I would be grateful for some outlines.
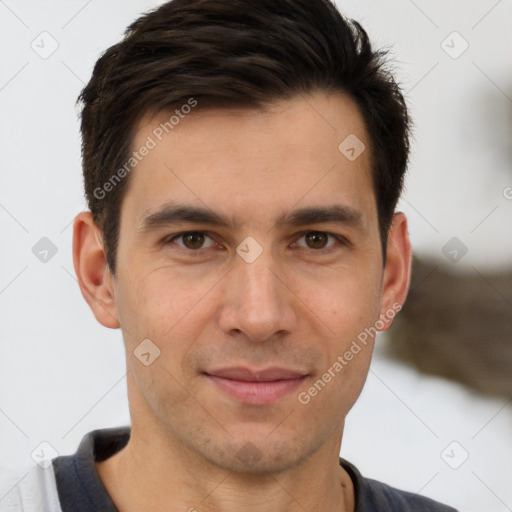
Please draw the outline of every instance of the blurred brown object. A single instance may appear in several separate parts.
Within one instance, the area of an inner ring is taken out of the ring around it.
[[[397,316],[389,334],[388,352],[396,358],[411,363],[422,372],[450,378],[474,389],[487,394],[512,396],[512,272],[497,274],[482,273],[475,267],[463,273],[451,271],[441,263],[414,258],[410,292],[403,308]]]

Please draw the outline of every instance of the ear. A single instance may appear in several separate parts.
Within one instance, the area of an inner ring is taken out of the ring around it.
[[[407,219],[403,213],[399,212],[394,214],[391,226],[388,235],[386,262],[384,269],[382,291],[382,296],[380,318],[383,328],[378,330],[386,330],[390,328],[396,315],[405,301],[408,292],[410,281],[412,251],[407,226]]]
[[[99,323],[109,328],[119,328],[120,324],[116,308],[114,290],[114,281],[107,263],[106,256],[103,246],[102,231],[93,220],[91,212],[83,212],[76,216],[73,226],[73,263],[82,294]]]

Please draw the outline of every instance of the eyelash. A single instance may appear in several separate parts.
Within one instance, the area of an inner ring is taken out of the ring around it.
[[[298,240],[310,233],[315,233],[324,234],[338,241],[340,245],[345,246],[349,244],[348,240],[343,237],[343,236],[324,231],[308,230],[300,233]],[[168,237],[163,241],[164,245],[167,245],[186,234],[203,234],[214,240],[206,231],[184,231]],[[326,248],[315,249],[306,247],[300,247],[300,249],[305,249],[311,252],[326,254],[330,253],[337,248],[336,245]],[[183,250],[191,254],[200,253],[204,248],[196,249],[189,249],[185,247],[179,246],[181,250]]]

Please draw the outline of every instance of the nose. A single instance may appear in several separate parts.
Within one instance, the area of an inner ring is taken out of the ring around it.
[[[219,319],[220,328],[230,335],[243,333],[250,340],[254,342],[263,342],[293,332],[298,320],[297,307],[297,298],[293,293],[283,273],[279,271],[273,263],[271,255],[263,252],[254,262],[248,263],[239,257],[228,275],[229,280],[225,283],[226,291]]]

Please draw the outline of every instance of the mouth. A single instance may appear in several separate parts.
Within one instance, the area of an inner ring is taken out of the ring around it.
[[[302,384],[307,377],[307,373],[290,369],[274,367],[261,370],[253,370],[242,367],[233,367],[209,371],[204,373],[205,377],[221,391],[240,403],[252,405],[268,405],[274,403],[295,390]]]

